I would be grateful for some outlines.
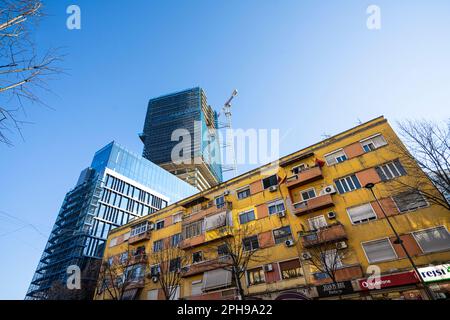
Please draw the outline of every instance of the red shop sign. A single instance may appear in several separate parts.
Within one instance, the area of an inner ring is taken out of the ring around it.
[[[419,281],[414,271],[410,271],[408,272],[384,276],[378,277],[380,278],[373,277],[366,279],[359,280],[359,287],[363,290],[380,289],[389,287],[405,285],[409,284],[418,283]]]

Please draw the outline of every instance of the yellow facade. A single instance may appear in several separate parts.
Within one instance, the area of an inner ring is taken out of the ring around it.
[[[411,160],[400,157],[396,147],[401,142],[384,117],[380,117],[280,159],[279,163],[264,166],[239,176],[143,218],[111,231],[104,255],[105,260],[132,248],[144,245],[147,254],[151,256],[154,242],[182,232],[182,225],[195,220],[198,214],[198,220],[222,210],[210,205],[215,198],[225,194],[225,201],[230,204],[230,212],[232,219],[231,233],[240,226],[239,214],[250,210],[254,210],[255,220],[249,222],[260,235],[257,241],[267,241],[265,245],[258,244],[265,262],[250,262],[247,270],[270,263],[275,270],[264,272],[265,282],[249,286],[247,274],[242,281],[246,295],[267,299],[272,299],[284,291],[297,290],[312,298],[317,297],[314,287],[331,280],[316,278],[314,274],[316,270],[300,257],[306,251],[301,236],[311,229],[310,218],[323,216],[321,223],[326,222],[328,230],[339,229],[341,236],[336,242],[344,240],[348,247],[339,276],[339,281],[353,281],[353,288],[358,292],[358,279],[367,278],[367,266],[375,264],[380,268],[382,275],[411,270],[411,265],[398,246],[389,241],[396,258],[371,263],[363,247],[364,243],[379,239],[392,238],[394,234],[376,204],[370,191],[363,187],[368,182],[375,182],[374,191],[391,220],[418,266],[447,263],[450,259],[449,249],[425,253],[414,239],[412,232],[443,226],[448,235],[450,216],[448,211],[440,206],[429,204],[425,207],[400,213],[391,198],[395,192],[392,187],[397,179],[413,179],[407,174],[384,182],[380,180],[375,167],[397,159],[402,162]],[[218,258],[215,249],[224,235],[216,230],[202,232],[201,236],[194,239],[183,239],[187,253],[204,251],[203,261]],[[182,278],[178,298],[193,299],[217,299],[226,298],[223,288],[196,295],[192,293],[192,284],[202,280],[202,272]],[[132,244],[125,240],[133,226],[145,221],[157,222],[164,219],[165,225],[162,229],[150,231],[149,236]],[[347,209],[368,203],[372,206],[374,217],[361,223],[352,223]],[[283,262],[300,260],[302,276],[284,279],[280,270]],[[336,186],[336,180],[354,174],[361,187],[341,194]],[[273,230],[289,225],[294,245],[288,246],[283,242],[275,244]],[[148,299],[150,291],[157,289],[159,285],[146,276],[135,298]],[[362,147],[365,139],[381,135],[387,143],[366,153]],[[268,214],[267,204],[280,199],[285,207],[285,218],[276,214]],[[325,161],[328,154],[341,149],[345,152],[347,160],[330,165]],[[276,190],[264,189],[262,179],[276,173],[278,182]],[[303,202],[301,192],[314,188],[315,198]],[[296,176],[299,181],[288,179],[294,175],[293,169],[302,164],[308,166]],[[251,195],[239,200],[237,194],[248,187]],[[328,185],[336,189],[336,193],[319,195]],[[173,223],[174,215],[181,213],[181,221]],[[98,294],[97,299],[107,299],[108,295]],[[328,212],[335,212],[335,218],[328,216]],[[163,299],[159,293],[151,297]],[[201,203],[193,205],[197,199]]]

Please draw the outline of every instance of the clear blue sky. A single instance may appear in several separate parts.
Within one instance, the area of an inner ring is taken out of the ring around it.
[[[322,139],[323,133],[334,134],[382,114],[392,122],[405,117],[443,119],[450,116],[450,1],[352,0],[343,1],[183,0],[140,1],[59,0],[46,2],[47,15],[40,25],[36,37],[40,47],[62,47],[67,55],[62,65],[70,73],[50,83],[54,94],[44,94],[44,100],[56,110],[33,106],[27,109],[27,120],[34,122],[23,130],[24,142],[16,137],[12,148],[0,146],[0,210],[33,225],[45,235],[17,220],[0,213],[0,249],[3,257],[0,266],[0,299],[23,299],[65,193],[74,185],[81,169],[88,165],[95,151],[113,139],[139,153],[142,147],[137,135],[142,129],[148,98],[199,85],[206,90],[210,104],[219,108],[234,88],[239,88],[239,95],[234,104],[234,126],[241,128],[279,128],[285,137],[281,146],[281,154],[287,154]],[[66,9],[69,4],[78,4],[82,10],[82,30],[70,31],[65,27]],[[371,3],[381,7],[382,28],[378,32],[366,29],[366,9]]]

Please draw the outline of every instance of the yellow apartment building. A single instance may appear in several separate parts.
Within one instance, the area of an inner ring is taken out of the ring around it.
[[[430,202],[419,192],[405,191],[395,186],[400,182],[414,179],[405,168],[412,159],[398,152],[401,142],[384,117],[379,117],[282,158],[278,162],[262,166],[167,207],[151,215],[143,217],[110,232],[104,255],[105,266],[123,260],[124,253],[132,253],[126,268],[133,268],[133,283],[124,290],[123,299],[155,300],[165,298],[159,279],[163,270],[169,269],[180,277],[171,299],[237,299],[243,291],[245,299],[427,299],[426,293],[383,214],[387,214],[425,281],[438,298],[448,298],[450,285],[450,242],[449,229],[450,211]],[[223,244],[239,234],[242,251],[256,252],[257,259],[249,259],[242,271],[241,292],[230,268],[229,255]],[[184,254],[183,262],[155,265],[151,258],[154,254],[174,247]],[[112,299],[104,277],[100,282],[94,299]],[[313,263],[314,257],[322,257],[324,264],[331,264],[333,280],[328,271]],[[372,182],[376,200],[370,190],[363,187]]]

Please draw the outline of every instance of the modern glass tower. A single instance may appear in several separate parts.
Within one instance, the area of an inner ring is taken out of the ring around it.
[[[144,145],[143,156],[188,182],[200,190],[205,190],[223,181],[219,139],[217,133],[218,128],[217,113],[208,105],[205,93],[200,87],[194,88],[154,98],[149,101],[143,132],[140,137]],[[175,163],[172,158],[172,152],[181,141],[176,133],[174,142],[172,134],[178,129],[185,132],[183,139],[189,138],[190,142],[183,152],[188,152],[189,163]]]
[[[74,189],[67,193],[27,293],[26,299],[44,299],[55,298],[59,294],[55,288],[64,288],[64,282],[67,276],[67,268],[72,265],[78,266],[82,271],[82,295],[78,294],[78,298],[89,298],[93,293],[93,288],[104,249],[104,245],[109,231],[114,228],[125,224],[138,217],[150,214],[172,203],[197,193],[197,189],[146,159],[127,150],[116,143],[112,142],[95,153],[91,166],[82,171]]]

